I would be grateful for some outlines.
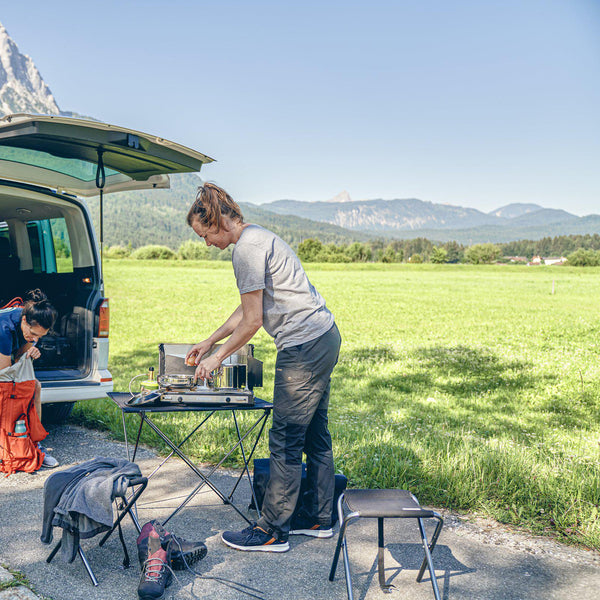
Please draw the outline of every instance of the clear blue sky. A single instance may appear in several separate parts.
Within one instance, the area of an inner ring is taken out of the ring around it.
[[[512,202],[531,202],[580,214],[600,213],[600,0],[513,0],[283,1],[124,0],[56,1],[16,0],[0,4],[0,19],[22,51],[33,58],[62,108],[165,137],[207,153],[220,161],[203,169],[204,177],[225,186],[237,200],[258,203],[279,199],[326,200],[346,189],[353,199],[413,197],[428,201],[466,206],[488,211]]]

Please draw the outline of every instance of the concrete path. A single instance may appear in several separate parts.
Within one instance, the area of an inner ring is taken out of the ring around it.
[[[443,600],[597,600],[600,596],[600,554],[567,547],[548,540],[512,532],[492,522],[474,521],[445,513],[446,524],[433,556]],[[98,537],[84,542],[84,547],[100,583],[96,589],[92,586],[79,559],[71,564],[63,563],[59,554],[50,565],[44,562],[51,548],[40,543],[43,485],[50,471],[41,471],[32,475],[20,473],[0,480],[0,564],[24,573],[37,595],[55,600],[136,600],[139,576],[135,543],[137,534],[130,520],[125,521],[124,531],[134,565],[128,570],[121,569],[122,551],[117,534],[102,548],[97,547]],[[186,538],[206,541],[208,556],[195,567],[205,577],[219,577],[244,583],[261,591],[258,596],[267,600],[342,600],[347,597],[341,561],[334,583],[327,581],[336,539],[320,540],[293,536],[289,553],[278,554],[238,552],[225,547],[220,540],[222,530],[243,528],[246,524],[231,507],[225,506],[211,491],[202,491],[191,504],[170,522],[166,528]],[[415,581],[422,554],[416,522],[392,520],[386,522],[386,576],[397,586],[392,596],[383,596],[377,581],[377,521],[362,519],[350,527],[348,537],[356,600],[389,598],[433,599],[433,594],[428,576],[421,584]],[[196,484],[195,475],[179,460],[171,459],[150,483],[139,504],[139,516],[142,523],[154,518],[164,518]],[[68,425],[53,429],[46,443],[64,467],[98,456],[125,457],[125,445],[110,440],[106,434]],[[166,599],[189,599],[250,600],[250,596],[214,580],[198,577],[188,572],[177,572],[178,578],[167,591]],[[23,587],[3,589],[0,578],[0,600],[31,598]],[[161,460],[145,449],[139,458],[142,471],[147,475]],[[244,484],[236,494],[236,500],[245,511],[250,497],[248,484]],[[219,486],[230,488],[234,481],[233,473],[220,470],[217,480]]]

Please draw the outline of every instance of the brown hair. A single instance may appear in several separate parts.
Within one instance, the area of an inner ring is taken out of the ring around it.
[[[51,329],[57,317],[57,311],[48,300],[47,296],[38,288],[28,291],[23,306],[22,316],[24,316],[28,325],[33,326],[39,325],[45,329]]]
[[[204,225],[210,228],[213,226],[221,230],[222,216],[226,216],[233,220],[243,223],[243,216],[239,206],[226,191],[212,183],[206,183],[199,187],[195,201],[189,210],[187,217],[187,222],[190,227],[197,218]]]

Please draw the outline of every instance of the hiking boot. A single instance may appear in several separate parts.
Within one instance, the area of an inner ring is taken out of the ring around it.
[[[54,468],[60,465],[59,464],[58,460],[49,454],[47,449],[45,448],[38,442],[38,448],[43,454],[44,452],[44,457],[43,462],[41,466],[47,468]]]
[[[227,545],[233,548],[244,551],[281,552],[285,552],[289,550],[289,543],[273,533],[268,532],[254,523],[240,532],[226,531],[222,534],[222,541]]]
[[[142,575],[138,587],[138,595],[141,600],[159,600],[163,598],[165,592],[165,588],[170,585],[172,578],[172,574],[169,567],[171,556],[171,539],[166,540],[166,547],[161,543],[161,539],[156,530],[150,530],[146,539],[146,544],[147,554],[142,567]]]
[[[141,566],[146,559],[147,551],[148,537],[151,531],[155,531],[160,538],[163,545],[170,539],[171,541],[171,561],[170,566],[175,570],[182,570],[194,564],[206,556],[207,552],[206,545],[202,542],[191,542],[166,531],[158,521],[154,520],[145,524],[142,529],[137,541],[138,551],[138,557]]]

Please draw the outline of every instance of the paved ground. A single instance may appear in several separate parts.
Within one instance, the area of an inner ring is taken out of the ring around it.
[[[446,513],[446,525],[433,555],[443,600],[595,600],[600,597],[600,554],[566,547],[551,541],[513,532],[491,522],[474,521]],[[84,547],[100,582],[99,587],[93,588],[80,561],[66,565],[58,555],[50,565],[44,561],[51,549],[39,542],[44,482],[50,472],[42,471],[31,475],[21,473],[0,480],[0,563],[11,569],[23,572],[39,595],[56,600],[135,600],[139,574],[137,563],[128,570],[121,569],[122,551],[116,534],[102,549],[97,547],[98,538],[86,541]],[[185,538],[205,540],[209,555],[196,566],[203,575],[239,581],[261,590],[259,596],[267,600],[334,600],[347,598],[341,563],[334,583],[328,582],[328,573],[336,539],[323,540],[295,537],[291,539],[291,550],[285,554],[242,553],[226,548],[219,539],[224,529],[239,529],[246,525],[231,507],[224,506],[212,492],[201,492],[190,506],[174,518],[168,528]],[[417,584],[415,578],[422,556],[416,524],[410,521],[386,521],[386,575],[397,586],[391,598],[432,599],[433,595],[429,579]],[[71,426],[61,426],[51,431],[47,444],[64,467],[97,456],[125,457],[124,445],[110,440],[105,434]],[[356,600],[371,600],[384,597],[378,586],[376,566],[376,520],[361,520],[349,529],[349,546]],[[165,517],[183,494],[195,485],[194,474],[180,461],[171,459],[151,482],[139,504],[140,521]],[[186,572],[178,572],[178,578],[168,590],[166,598],[237,600],[250,597],[213,580],[200,578]],[[140,463],[143,472],[147,474],[161,461],[149,451],[142,451]],[[32,598],[22,587],[0,590],[0,600]],[[136,532],[128,519],[124,529],[132,560],[136,555],[135,544]],[[249,488],[245,484],[236,494],[237,502],[245,509],[249,499]],[[221,471],[218,476],[219,486],[231,486],[234,479],[231,472]]]

